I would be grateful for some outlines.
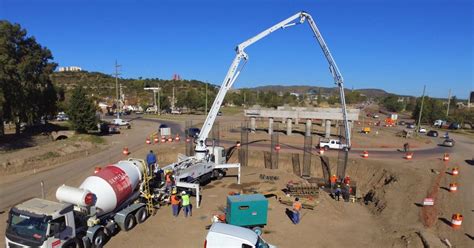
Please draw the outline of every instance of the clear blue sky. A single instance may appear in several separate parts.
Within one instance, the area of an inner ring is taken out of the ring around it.
[[[474,90],[474,48],[473,1],[469,0],[345,0],[300,1],[296,0],[227,0],[205,1],[177,0],[173,1],[69,0],[0,0],[0,18],[20,24],[43,45],[52,50],[56,62],[61,66],[79,66],[89,71],[112,73],[115,59],[122,65],[122,76],[127,77],[156,77],[169,79],[176,72],[186,79],[197,79],[220,85],[235,54],[234,46],[300,10],[304,10],[313,15],[336,60],[345,79],[347,88],[380,88],[394,93],[414,95],[421,95],[424,83],[430,96],[446,97],[449,89],[459,98],[467,98],[468,90]],[[269,84],[303,84],[329,87],[333,86],[326,62],[307,25],[279,31],[247,49],[250,58],[241,76],[234,86],[238,88]]]

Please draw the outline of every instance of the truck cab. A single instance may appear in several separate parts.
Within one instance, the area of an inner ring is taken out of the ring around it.
[[[232,225],[221,223],[214,223],[211,227],[207,235],[204,243],[204,247],[207,248],[235,247],[244,248],[277,248],[274,246],[269,244],[253,231],[249,229]]]
[[[76,235],[76,228],[73,209],[73,205],[66,203],[59,203],[37,198],[33,198],[14,207],[10,210],[7,223],[7,227],[5,235],[6,247],[75,247],[77,242]]]

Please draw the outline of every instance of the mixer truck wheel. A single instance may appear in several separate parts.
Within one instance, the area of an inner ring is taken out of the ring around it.
[[[125,219],[124,222],[124,230],[127,231],[128,231],[134,228],[136,224],[135,214],[134,216],[134,214],[128,214]]]
[[[103,230],[98,230],[95,234],[92,241],[92,248],[102,248],[105,242],[106,238],[106,236]]]
[[[142,208],[139,208],[135,214],[136,219],[139,224],[144,222],[148,216],[148,213],[145,207],[140,207]]]

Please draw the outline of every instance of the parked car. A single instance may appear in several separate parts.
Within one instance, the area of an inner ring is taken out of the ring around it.
[[[416,128],[415,127],[415,125],[410,123],[408,125],[407,123],[407,128],[412,129]]]
[[[452,139],[445,139],[442,144],[444,146],[449,147],[453,147],[455,145],[455,141]]]
[[[451,123],[448,128],[451,129],[460,129],[461,127],[462,126],[458,123]]]
[[[441,127],[446,124],[446,121],[439,119],[440,120],[436,120],[433,125],[437,127]]]
[[[427,130],[425,128],[421,127],[420,128],[418,131],[420,133],[427,133]]]
[[[213,248],[230,247],[243,248],[241,247],[250,248],[277,248],[264,240],[255,232],[247,228],[231,225],[223,223],[214,223],[210,228],[208,233],[204,242],[204,248]]]
[[[117,119],[113,119],[112,124],[119,126],[127,126],[125,127],[130,128],[130,124],[129,122],[124,120],[120,118],[115,118]]]
[[[68,115],[66,114],[64,113],[66,112],[59,112],[56,118],[57,121],[68,121],[69,119]]]
[[[430,130],[427,134],[427,136],[434,137],[438,137],[438,132],[434,130]]]
[[[200,129],[198,128],[189,128],[188,131],[188,136],[190,137],[197,138],[200,132]]]
[[[397,124],[400,125],[406,125],[406,122],[405,121],[401,121]]]

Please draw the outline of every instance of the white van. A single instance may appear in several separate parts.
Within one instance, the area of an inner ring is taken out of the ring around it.
[[[253,231],[249,229],[237,226],[221,223],[213,223],[206,237],[204,244],[204,248],[276,248],[276,246],[271,245],[267,243],[258,235]]]

